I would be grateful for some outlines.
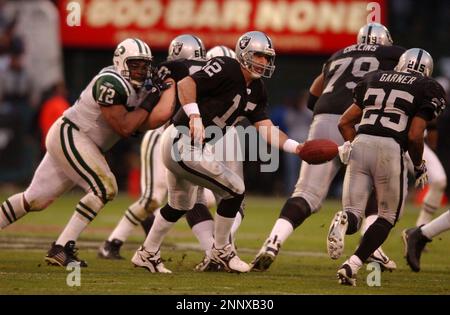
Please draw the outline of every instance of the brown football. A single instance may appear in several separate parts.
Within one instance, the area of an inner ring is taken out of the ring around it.
[[[310,140],[305,142],[299,154],[301,159],[305,161],[309,164],[321,164],[327,162],[331,160],[338,155],[338,147],[336,143],[330,140],[326,139],[316,139]]]

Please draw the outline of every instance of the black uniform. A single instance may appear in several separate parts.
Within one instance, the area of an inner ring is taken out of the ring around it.
[[[252,124],[262,120],[269,119],[266,111],[267,103],[267,96],[265,87],[263,81],[260,79],[253,80],[247,88],[239,63],[235,59],[227,57],[217,57],[210,60],[204,68],[191,76],[196,83],[197,89],[197,100],[204,127],[215,125],[223,129],[227,126],[233,126],[246,116]],[[189,126],[189,120],[183,109],[180,109],[173,119],[175,126]]]
[[[345,111],[352,103],[352,90],[363,76],[370,72],[378,70],[393,70],[405,49],[398,46],[388,46],[374,45],[357,44],[345,48],[335,53],[325,64],[323,69],[324,79],[324,89],[314,108],[314,115],[321,114],[333,114],[342,115]]]
[[[358,130],[358,134],[366,134],[385,137],[390,137],[396,140],[406,152],[408,143],[408,133],[413,116],[417,116],[422,117],[425,121],[430,121],[437,117],[446,105],[445,92],[440,84],[433,79],[419,74],[405,73],[393,71],[378,71],[368,75],[361,81],[358,84],[354,90],[354,101],[363,111],[363,115]]]
[[[198,71],[207,64],[206,60],[180,59],[172,61],[166,61],[159,64],[157,69],[159,77],[164,80],[168,78],[172,78],[176,82],[180,81],[186,77],[193,74]],[[176,106],[174,112],[174,114],[180,109],[181,105],[180,105],[178,97],[176,97]]]

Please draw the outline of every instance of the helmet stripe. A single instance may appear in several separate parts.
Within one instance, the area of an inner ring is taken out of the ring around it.
[[[417,61],[414,67],[414,70],[417,71],[419,67],[423,54],[423,50],[421,49],[420,49],[418,54]]]
[[[140,39],[133,39],[136,43],[139,49],[139,53],[141,53],[142,55],[143,51],[140,41],[138,40]]]
[[[372,28],[374,27],[370,26],[369,26],[367,35],[366,42],[365,44],[369,44],[371,43],[370,39],[372,31]]]
[[[200,51],[201,57],[205,56],[205,51],[203,51],[203,47],[202,43],[198,37],[194,35],[191,35],[195,40],[198,44],[200,48]]]
[[[221,49],[224,56],[228,56],[228,52],[227,51],[224,47],[225,46],[220,46],[220,50]]]

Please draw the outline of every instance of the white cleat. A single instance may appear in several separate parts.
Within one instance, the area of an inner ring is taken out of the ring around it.
[[[381,268],[382,271],[387,270],[391,272],[395,270],[397,267],[396,263],[387,256],[384,252],[380,246],[379,248],[375,250],[373,254],[367,259],[367,262],[375,262],[379,264],[380,264]]]
[[[250,271],[250,265],[243,261],[238,257],[234,248],[231,243],[220,249],[216,249],[214,245],[211,251],[211,262],[214,262],[219,265],[222,266],[225,271],[230,272],[245,273]]]
[[[173,273],[169,269],[165,268],[165,267],[161,260],[160,253],[159,249],[156,253],[147,252],[142,245],[135,253],[131,260],[135,267],[140,267],[145,268],[152,273]]]
[[[348,224],[348,219],[347,215],[345,211],[338,211],[335,215],[330,226],[327,238],[327,248],[328,254],[331,259],[337,259],[343,254],[344,248],[344,244],[345,234],[347,230]]]
[[[279,252],[281,244],[277,240],[277,236],[275,236],[274,239],[268,238],[251,264],[251,271],[266,271],[271,265],[274,261]]]
[[[350,264],[346,262],[338,269],[337,273],[338,283],[342,285],[356,286],[356,271],[352,269]]]

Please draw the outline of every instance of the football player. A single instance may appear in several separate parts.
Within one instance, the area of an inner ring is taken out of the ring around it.
[[[275,51],[271,40],[264,32],[252,31],[241,36],[236,45],[236,60],[228,57],[218,57],[211,59],[203,69],[177,83],[178,94],[182,107],[173,118],[173,124],[164,131],[162,138],[162,154],[164,163],[168,169],[167,176],[169,191],[168,202],[156,216],[155,221],[143,245],[136,252],[132,259],[135,266],[146,268],[151,272],[171,272],[163,264],[160,257],[160,246],[165,236],[176,221],[195,205],[195,194],[199,186],[208,188],[221,197],[214,220],[214,242],[208,257],[225,270],[231,272],[249,272],[249,266],[239,258],[229,239],[230,231],[243,200],[245,191],[244,182],[238,175],[223,163],[214,159],[208,149],[209,144],[205,139],[205,127],[215,127],[224,130],[228,126],[232,126],[240,120],[242,116],[247,117],[256,127],[266,139],[268,143],[276,143],[287,152],[298,153],[302,145],[289,138],[273,125],[266,112],[267,94],[261,77],[271,78],[274,70]]]
[[[411,228],[403,231],[402,235],[405,247],[405,254],[407,262],[411,269],[416,272],[420,272],[420,258],[426,244],[432,241],[434,237],[450,229],[450,209],[441,215],[430,222],[426,224],[419,227]]]
[[[331,139],[343,149],[340,155],[344,158],[347,146],[343,145],[344,141],[337,127],[339,118],[352,103],[352,90],[360,79],[368,73],[379,69],[386,70],[392,70],[398,62],[399,57],[404,51],[402,47],[394,46],[389,32],[383,25],[376,23],[369,23],[360,29],[357,38],[357,44],[342,49],[335,53],[325,64],[321,73],[311,85],[308,107],[314,111],[313,121],[310,128],[308,140],[323,138]],[[329,187],[333,179],[343,164],[337,156],[334,160],[320,165],[312,165],[302,162],[298,181],[291,197],[286,201],[270,234],[252,263],[252,271],[264,271],[268,269],[275,259],[282,245],[293,232],[297,228],[313,213],[317,212],[321,207],[322,202],[327,195]]]
[[[147,234],[154,220],[153,212],[161,206],[166,199],[167,191],[167,182],[165,176],[166,168],[160,158],[161,154],[160,139],[164,127],[147,131],[141,143],[141,197],[127,209],[116,227],[105,242],[99,249],[98,257],[108,259],[124,259],[120,254],[120,248],[137,225],[141,224]],[[198,71],[206,64],[206,52],[204,44],[199,37],[189,34],[183,34],[174,38],[169,45],[167,61],[160,64],[157,69],[159,77],[170,78],[177,82],[185,77]],[[200,224],[204,221],[212,220],[208,207],[213,205],[215,201],[211,191],[206,190],[200,193],[196,205],[188,215],[187,220],[201,244],[202,248],[209,249],[212,244],[212,236],[204,237],[207,233],[203,230],[212,231],[212,224]],[[181,105],[177,104],[176,110]]]
[[[401,57],[394,71],[378,71],[367,75],[357,85],[354,90],[354,102],[342,116],[339,122],[339,128],[344,140],[352,142],[352,152],[349,159],[344,181],[343,202],[343,210],[336,213],[329,230],[327,241],[328,254],[335,259],[339,258],[343,252],[345,234],[353,234],[359,229],[370,192],[375,187],[378,204],[378,218],[367,230],[354,254],[342,264],[337,273],[340,285],[356,285],[356,276],[358,271],[369,257],[386,239],[402,212],[407,192],[407,171],[405,165],[405,152],[408,152],[414,165],[416,180],[416,187],[426,184],[426,165],[423,159],[424,133],[427,123],[437,117],[445,107],[446,103],[444,90],[431,76],[433,69],[433,58],[423,49],[414,48],[406,51]],[[354,126],[359,123],[358,132]]]
[[[113,65],[102,69],[90,82],[73,106],[65,111],[62,117],[53,124],[46,138],[47,152],[36,171],[31,183],[24,192],[11,196],[1,205],[0,220],[0,228],[4,228],[31,211],[40,211],[46,208],[58,197],[75,186],[81,187],[86,193],[77,204],[75,212],[63,231],[51,247],[45,259],[49,264],[64,266],[73,263],[83,266],[87,266],[86,262],[77,258],[75,243],[80,234],[97,215],[107,202],[113,199],[117,193],[116,180],[107,163],[104,155],[120,138],[129,136],[139,129],[148,127],[153,128],[159,127],[169,118],[175,103],[175,88],[172,80],[167,80],[173,84],[156,81],[147,86],[143,86],[149,76],[152,60],[152,56],[149,46],[139,39],[126,39],[118,45],[114,53]]]

